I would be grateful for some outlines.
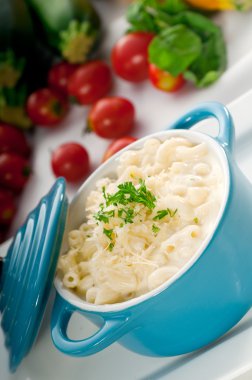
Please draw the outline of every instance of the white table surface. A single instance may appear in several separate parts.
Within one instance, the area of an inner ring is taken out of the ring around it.
[[[56,350],[51,342],[49,321],[53,292],[36,345],[17,371],[15,375],[10,375],[7,368],[8,356],[4,346],[2,332],[0,332],[0,380],[63,380],[67,379],[106,380],[155,380],[159,379],[180,380],[188,379],[198,380],[233,379],[247,372],[252,365],[252,311],[231,332],[210,348],[191,354],[173,358],[148,358],[134,354],[116,344],[96,355],[81,359],[75,359],[65,356]],[[205,90],[196,90],[190,84],[177,94],[165,94],[157,91],[147,83],[135,86],[116,78],[113,93],[127,97],[133,101],[137,110],[137,124],[133,134],[138,137],[160,130],[185,111],[197,103],[208,100],[218,100],[227,105],[252,87],[252,14],[224,13],[217,17],[217,21],[223,28],[228,48],[229,65],[227,71],[217,83]],[[38,129],[35,137],[33,163],[34,173],[23,194],[19,212],[13,227],[13,231],[21,224],[27,214],[37,203],[43,194],[47,192],[54,181],[50,168],[50,151],[65,141],[82,141],[89,151],[94,169],[98,165],[105,149],[109,142],[101,139],[94,135],[83,136],[82,132],[88,108],[74,106],[67,118],[57,130],[53,131]],[[252,152],[250,147],[252,142],[252,92],[232,104],[230,109],[235,120],[237,139],[237,158],[244,172],[252,179]],[[107,34],[103,49],[107,55],[110,48],[124,31],[125,23],[122,18],[118,18],[124,8],[109,7],[113,1],[96,0],[98,6],[106,20]],[[94,328],[90,323],[78,316],[74,316],[70,328],[71,334],[77,338],[90,335]],[[77,186],[68,186],[67,191],[70,199],[76,191]]]

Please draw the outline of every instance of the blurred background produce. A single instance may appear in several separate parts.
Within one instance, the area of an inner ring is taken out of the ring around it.
[[[136,89],[144,80],[153,85],[153,96],[156,89],[169,93],[178,92],[188,81],[198,88],[206,87],[217,81],[225,70],[227,63],[226,48],[222,31],[212,19],[213,12],[208,11],[224,9],[247,10],[252,6],[252,1],[216,0],[212,1],[192,0],[146,0],[124,1],[128,28],[111,50],[103,52],[103,41],[107,38],[102,23],[102,13],[96,5],[100,2],[89,0],[4,0],[0,8],[0,239],[5,239],[22,197],[22,192],[32,173],[33,154],[32,149],[36,128],[41,127],[48,134],[66,127],[71,129],[71,123],[67,122],[72,103],[87,108],[87,120],[83,119],[80,144],[72,141],[61,144],[52,152],[48,152],[51,156],[51,170],[55,176],[63,175],[70,184],[85,179],[92,169],[92,158],[85,146],[85,136],[83,132],[86,122],[97,138],[116,139],[108,142],[107,150],[104,152],[103,161],[135,140],[135,136],[128,136],[128,133],[135,133],[136,121],[136,110],[132,102],[116,92],[115,81],[121,79]],[[107,0],[111,7],[121,0]],[[97,154],[92,148],[92,154]]]
[[[209,10],[235,10],[244,11],[250,9],[252,6],[252,1],[250,0],[186,0],[188,4],[189,4],[196,7],[197,8]]]

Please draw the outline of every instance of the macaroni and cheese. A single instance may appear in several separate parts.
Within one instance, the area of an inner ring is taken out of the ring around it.
[[[128,150],[120,156],[115,178],[104,178],[98,181],[95,189],[91,191],[86,201],[86,219],[79,228],[69,233],[69,251],[61,256],[58,265],[58,272],[62,279],[64,287],[70,289],[89,303],[106,304],[121,302],[136,297],[156,288],[176,274],[192,257],[214,227],[223,198],[224,189],[223,174],[218,160],[211,152],[205,142],[196,144],[180,136],[170,138],[163,142],[156,139],[148,139],[140,150]]]

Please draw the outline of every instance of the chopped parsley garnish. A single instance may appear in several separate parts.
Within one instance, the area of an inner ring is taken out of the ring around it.
[[[160,228],[154,224],[152,226],[152,231],[155,233],[153,234],[157,234],[160,230]]]
[[[104,228],[103,231],[104,234],[111,240],[113,240],[112,233],[113,235],[113,229],[108,229]]]
[[[109,218],[114,217],[115,215],[115,210],[104,211],[103,205],[102,205],[100,210],[95,214],[94,213],[94,218],[99,221],[103,221],[105,223],[109,223]]]
[[[122,219],[124,220],[125,224],[129,223],[133,223],[133,219],[135,215],[134,214],[134,210],[129,208],[130,209],[120,208],[118,211],[118,216]]]
[[[103,231],[103,233],[107,236],[109,240],[111,240],[110,244],[108,246],[108,250],[111,252],[113,250],[115,243],[113,241],[113,229],[108,229],[104,228]]]
[[[164,218],[165,216],[169,215],[170,217],[174,217],[177,212],[177,209],[173,210],[172,210],[168,208],[164,210],[161,210],[157,211],[157,215],[152,219],[155,220],[160,220]]]
[[[145,213],[148,215],[152,214],[153,210],[156,206],[156,198],[154,194],[146,188],[145,180],[139,179],[139,184],[135,186],[131,181],[122,183],[117,186],[118,190],[113,194],[107,193],[105,186],[102,187],[102,191],[104,202],[99,205],[99,211],[94,214],[94,218],[97,222],[95,223],[101,222],[109,224],[111,218],[118,217],[124,222],[120,222],[119,227],[121,228],[126,224],[132,224],[135,217],[141,212],[135,212],[135,204],[141,204],[146,207]],[[116,234],[113,229],[103,228],[104,235],[106,235],[110,242],[107,248],[111,252],[115,245]],[[153,220],[160,220],[167,216],[174,217],[178,209],[172,210],[168,208],[166,209],[157,211],[156,216],[153,217]],[[156,236],[161,229],[156,224],[152,224],[152,231]],[[105,209],[110,206],[115,206],[114,209],[107,210]],[[198,219],[194,217],[194,222],[198,224]],[[142,222],[142,217],[139,221]],[[121,206],[127,206],[125,207],[119,207]]]
[[[193,220],[195,224],[198,224],[199,222],[199,220],[196,216]]]
[[[115,244],[114,243],[110,243],[108,247],[109,251],[111,252],[113,249]]]
[[[127,205],[133,202],[142,204],[148,208],[152,210],[155,206],[156,197],[147,189],[144,181],[141,178],[139,181],[140,185],[138,189],[132,182],[126,182],[118,185],[118,191],[113,194],[107,194],[103,189],[103,195],[106,202],[106,206],[113,205],[117,206],[119,204],[123,205]]]

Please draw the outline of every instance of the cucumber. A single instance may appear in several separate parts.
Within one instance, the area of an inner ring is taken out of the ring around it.
[[[85,62],[90,55],[97,47],[101,37],[101,23],[100,18],[96,11],[88,0],[26,0],[33,14],[33,18],[37,33],[40,38],[64,59],[71,63],[80,63]]]

